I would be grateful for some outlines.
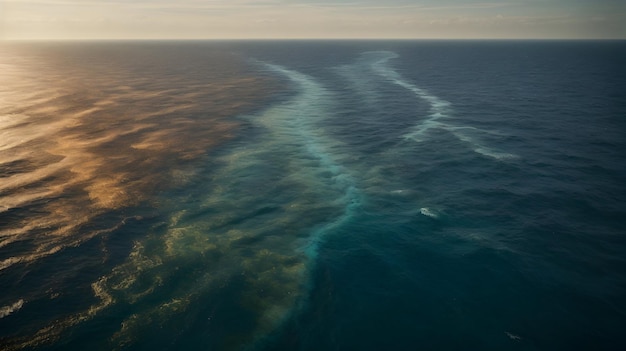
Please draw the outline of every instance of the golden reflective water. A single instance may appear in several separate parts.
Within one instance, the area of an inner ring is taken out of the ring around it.
[[[52,47],[47,51],[20,46],[2,50],[0,77],[0,160],[0,209],[10,220],[4,222],[0,230],[0,248],[18,241],[28,242],[32,249],[1,261],[0,270],[18,262],[28,262],[56,252],[66,246],[78,245],[96,233],[76,232],[85,224],[103,212],[135,205],[143,201],[156,192],[183,181],[188,161],[201,157],[214,146],[231,136],[238,123],[232,117],[244,111],[262,96],[259,78],[243,76],[236,72],[238,63],[216,54],[213,58],[220,66],[220,70],[211,72],[215,77],[190,84],[188,77],[167,74],[174,62],[164,61],[150,72],[136,72],[100,57],[96,51],[101,47],[74,48],[67,53]],[[35,209],[26,216],[12,216],[12,212],[26,208]]]
[[[113,303],[137,305],[121,322],[121,328],[100,348],[121,347],[132,342],[143,329],[158,325],[177,313],[188,309],[189,304],[223,285],[241,270],[250,289],[242,303],[260,313],[259,326],[247,329],[269,331],[277,313],[282,316],[297,297],[296,285],[301,283],[302,262],[266,249],[266,244],[237,249],[232,247],[237,241],[256,235],[240,229],[213,230],[245,210],[238,206],[218,216],[179,223],[187,209],[158,197],[162,192],[185,186],[197,178],[198,165],[217,146],[234,136],[240,123],[236,117],[259,107],[274,85],[265,78],[246,74],[244,63],[236,56],[216,50],[206,50],[201,61],[180,62],[171,51],[161,58],[148,47],[138,50],[125,46],[52,44],[35,46],[16,44],[0,50],[0,248],[3,252],[0,262],[0,271],[10,271],[15,264],[24,267],[100,236],[122,230],[128,220],[141,221],[143,217],[133,214],[132,208],[141,204],[157,208],[162,212],[178,208],[166,225],[147,232],[144,239],[136,241],[127,260],[91,283],[95,301],[90,307],[34,324],[40,326],[34,334],[13,337],[2,342],[11,350],[57,342],[67,328],[89,320]],[[38,299],[57,299],[68,287],[56,287],[53,293],[29,291],[30,297],[2,308],[3,318]],[[197,271],[189,276],[194,279],[182,285],[175,285],[177,270],[180,266]],[[277,286],[270,301],[259,300],[254,286]],[[107,213],[116,213],[117,222],[104,227],[96,220]],[[108,248],[103,244],[101,256],[105,263]],[[222,344],[239,345],[248,338]],[[195,269],[194,265],[207,265],[206,271]],[[228,269],[216,270],[213,266],[218,263]]]

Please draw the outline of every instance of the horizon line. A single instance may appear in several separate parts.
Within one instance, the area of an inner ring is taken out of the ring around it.
[[[626,37],[622,38],[568,38],[556,37],[538,38],[534,37],[522,38],[456,38],[416,38],[394,37],[383,38],[375,37],[370,38],[366,37],[349,37],[341,38],[313,37],[291,38],[278,37],[274,38],[18,38],[0,38],[0,42],[75,42],[98,41],[182,41],[626,41]]]

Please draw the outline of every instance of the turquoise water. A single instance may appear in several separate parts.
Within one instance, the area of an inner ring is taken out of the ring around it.
[[[625,70],[626,47],[623,42],[177,42],[10,44],[0,56],[4,86],[0,92],[0,285],[0,341],[7,350],[227,350],[418,349],[621,350],[626,346],[620,335],[626,323],[625,220]]]

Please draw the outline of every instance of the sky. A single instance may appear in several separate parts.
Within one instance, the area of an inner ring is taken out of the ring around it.
[[[344,38],[467,39],[523,39],[527,38],[546,39],[626,39],[626,0],[513,0],[507,1],[469,0],[274,0],[17,0],[0,0],[0,39],[16,40],[31,39],[79,40],[84,39],[197,39]]]

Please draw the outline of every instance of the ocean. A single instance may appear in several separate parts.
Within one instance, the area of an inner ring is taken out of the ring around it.
[[[0,344],[2,350],[626,350],[626,300],[626,41],[375,41],[218,41],[4,42],[0,48]]]

